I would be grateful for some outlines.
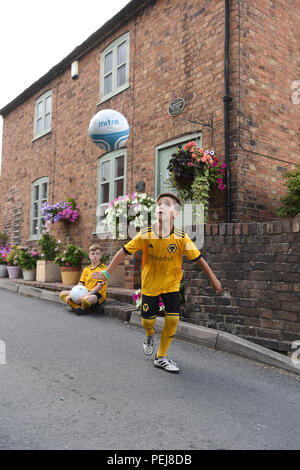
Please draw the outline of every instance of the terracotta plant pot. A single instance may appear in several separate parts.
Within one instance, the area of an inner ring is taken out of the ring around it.
[[[7,266],[8,274],[10,279],[16,279],[22,277],[21,274],[21,269],[17,266]]]
[[[36,279],[36,269],[28,270],[22,269],[23,276],[24,280],[29,281],[35,281]]]
[[[62,283],[66,285],[76,285],[78,282],[80,278],[81,272],[81,267],[75,267],[61,266],[60,269],[61,273]]]
[[[1,264],[0,267],[0,278],[7,277],[8,277],[8,275],[7,266],[3,264]]]

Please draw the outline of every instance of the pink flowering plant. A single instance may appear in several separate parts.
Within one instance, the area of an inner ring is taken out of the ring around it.
[[[20,245],[19,250],[20,248],[20,253],[18,257],[18,263],[17,263],[19,267],[25,270],[32,270],[36,268],[37,260],[40,259],[40,254],[37,248],[34,248],[22,247]]]
[[[224,181],[226,164],[221,162],[215,155],[214,150],[207,150],[197,147],[196,142],[192,141],[183,147],[178,147],[177,152],[173,154],[168,166],[168,170],[170,174],[170,178],[169,182],[172,187],[176,191],[183,202],[188,201],[194,201],[203,204],[204,210],[204,220],[206,223],[208,216],[209,195],[211,188],[217,188],[221,191],[225,189]]]
[[[142,303],[142,298],[141,289],[139,289],[135,291],[135,294],[133,294],[133,302],[138,310],[139,308],[140,310]],[[163,313],[165,312],[165,307],[161,296],[159,296],[159,311]]]
[[[9,253],[6,254],[6,262],[8,266],[18,266],[19,257],[21,252],[20,247],[17,245],[11,245]]]
[[[85,259],[89,259],[88,253],[84,251],[76,245],[68,244],[65,249],[60,252],[53,261],[60,266],[69,267],[81,267],[84,258]]]
[[[51,206],[47,200],[42,206],[42,213],[44,217],[45,222],[56,223],[61,222],[59,221],[69,222],[73,223],[77,221],[80,215],[78,206],[73,198],[67,198],[66,200],[58,202]]]

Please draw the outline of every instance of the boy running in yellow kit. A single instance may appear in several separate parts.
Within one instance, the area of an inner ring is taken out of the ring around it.
[[[187,256],[190,261],[194,261],[206,274],[210,279],[212,288],[218,292],[222,292],[222,286],[197,248],[187,234],[174,226],[174,220],[179,213],[181,204],[180,200],[174,195],[170,193],[163,193],[156,198],[156,212],[157,222],[154,226],[143,229],[121,249],[117,252],[107,269],[103,272],[94,273],[93,277],[97,279],[108,280],[111,274],[125,257],[137,251],[142,250],[142,281],[141,286],[142,298],[141,313],[143,326],[146,332],[143,347],[145,355],[152,355],[154,347],[154,328],[159,308],[159,295],[163,299],[165,310],[165,325],[161,334],[159,348],[154,360],[154,366],[162,368],[169,372],[177,373],[180,368],[166,355],[176,331],[180,313],[180,306],[179,289],[182,276],[182,263],[183,255]]]
[[[92,264],[84,268],[78,283],[80,285],[84,285],[89,291],[87,295],[79,299],[78,303],[72,302],[70,295],[70,291],[62,291],[60,295],[61,300],[68,304],[74,310],[77,315],[83,315],[87,309],[97,304],[102,304],[106,298],[107,281],[103,283],[92,278],[92,274],[95,272],[100,272],[106,269],[105,265],[101,263],[102,251],[100,245],[93,245],[89,247],[89,257]]]

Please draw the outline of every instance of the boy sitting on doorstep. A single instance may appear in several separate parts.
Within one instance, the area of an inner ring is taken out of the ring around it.
[[[84,309],[87,309],[97,304],[102,304],[106,298],[106,291],[108,283],[97,280],[92,278],[92,274],[98,271],[102,271],[106,269],[105,265],[101,263],[102,251],[100,245],[93,245],[89,247],[89,257],[92,264],[83,269],[78,285],[83,285],[89,290],[88,294],[78,300],[78,303],[73,302],[70,297],[70,291],[62,291],[60,295],[61,300],[66,303],[74,309],[76,314],[80,315],[84,314]]]

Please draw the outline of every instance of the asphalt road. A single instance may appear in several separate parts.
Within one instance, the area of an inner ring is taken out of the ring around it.
[[[6,364],[0,364],[0,449],[94,449],[119,450],[138,449],[154,450],[281,449],[300,449],[300,377],[238,357],[174,339],[169,352],[181,368],[180,373],[174,375],[153,367],[153,361],[145,357],[142,350],[143,331],[112,318],[93,314],[81,318],[65,310],[64,306],[11,293],[0,289],[0,339],[6,344]]]

